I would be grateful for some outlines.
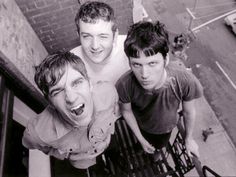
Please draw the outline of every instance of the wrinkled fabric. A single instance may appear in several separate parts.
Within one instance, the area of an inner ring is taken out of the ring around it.
[[[111,136],[114,132],[114,124],[119,116],[118,104],[118,96],[114,86],[113,86],[107,82],[98,82],[93,88],[92,94],[94,102],[94,107],[93,120],[88,128],[83,127],[73,128],[68,127],[62,116],[51,106],[49,106],[36,118],[30,120],[24,134],[22,142],[24,146],[30,149],[37,149],[47,154],[55,157],[62,160],[66,158],[70,160],[71,164],[77,168],[84,169],[90,167],[96,163],[96,158],[87,157],[91,155],[97,156],[101,154],[108,146],[110,142]],[[73,153],[76,153],[76,156],[72,156]]]
[[[170,63],[166,69],[167,73],[167,78],[165,82],[161,88],[152,91],[148,91],[142,88],[132,71],[125,73],[118,81],[116,85],[119,94],[119,98],[122,103],[131,103],[132,110],[139,126],[143,130],[151,134],[162,134],[166,133],[171,132],[173,128],[177,125],[178,119],[177,112],[182,101],[189,101],[194,99],[199,98],[203,95],[203,90],[201,84],[193,74],[177,65],[172,63]]]

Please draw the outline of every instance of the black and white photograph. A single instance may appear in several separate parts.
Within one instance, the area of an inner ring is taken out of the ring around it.
[[[0,177],[199,177],[213,177],[236,176],[236,31],[236,0],[231,0],[0,0],[0,145]]]

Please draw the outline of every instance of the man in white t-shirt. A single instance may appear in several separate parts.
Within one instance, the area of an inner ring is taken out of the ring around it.
[[[103,81],[111,81],[114,85],[121,75],[130,69],[127,58],[124,52],[123,46],[126,35],[118,35],[118,30],[117,26],[115,22],[114,11],[109,5],[102,2],[93,1],[82,4],[75,18],[75,21],[80,39],[81,45],[71,50],[71,52],[80,57],[84,62],[91,80],[92,82]]]

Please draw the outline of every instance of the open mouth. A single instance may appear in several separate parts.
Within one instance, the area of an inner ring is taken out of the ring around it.
[[[85,105],[83,104],[81,104],[71,109],[71,113],[77,116],[82,114],[84,110]]]

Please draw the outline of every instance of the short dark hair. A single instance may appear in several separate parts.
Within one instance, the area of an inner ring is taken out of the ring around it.
[[[142,53],[146,56],[150,56],[154,55],[160,52],[165,59],[169,50],[168,44],[169,46],[169,39],[167,30],[165,29],[165,25],[159,22],[159,21],[155,22],[141,21],[131,26],[129,30],[128,31],[127,37],[124,43],[124,49],[127,56],[129,59],[129,57],[138,58],[140,57],[140,53]]]
[[[87,71],[83,62],[79,57],[67,51],[58,51],[53,54],[49,55],[37,66],[35,66],[35,74],[34,78],[35,82],[46,98],[48,98],[49,90],[50,88],[58,83],[65,72],[66,70],[66,66],[70,65],[74,69],[81,73],[88,81],[88,78]]]
[[[99,19],[103,20],[107,22],[111,22],[113,23],[112,30],[114,33],[117,29],[116,21],[113,8],[107,4],[102,2],[94,1],[89,1],[83,4],[82,4],[77,13],[75,19],[75,23],[78,31],[79,33],[80,28],[79,24],[79,20],[81,20],[86,23],[96,23]]]

